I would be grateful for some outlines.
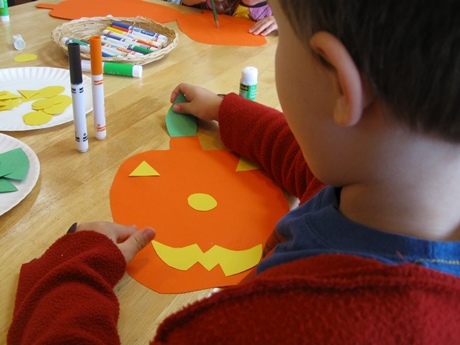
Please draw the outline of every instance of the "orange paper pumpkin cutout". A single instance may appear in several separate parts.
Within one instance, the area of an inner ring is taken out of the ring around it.
[[[174,137],[170,139],[170,149],[143,152],[130,158],[121,165],[114,179],[110,194],[111,206],[114,221],[124,224],[135,224],[140,227],[151,226],[155,229],[157,246],[148,245],[128,264],[128,273],[140,283],[160,293],[177,293],[238,284],[251,270],[233,274],[231,264],[255,249],[263,246],[277,222],[290,208],[281,189],[260,169],[237,169],[241,157],[225,150],[203,150],[197,137],[190,137]],[[164,262],[157,251],[164,247],[171,249],[172,259],[186,259],[190,253],[206,253],[201,261],[192,260],[187,267],[180,269],[174,268]],[[227,260],[227,267],[222,263]]]
[[[205,11],[201,14],[184,14],[170,7],[139,0],[101,0],[93,1],[89,4],[88,0],[65,0],[57,4],[48,4],[42,3],[35,5],[39,8],[51,9],[50,15],[54,17],[66,19],[78,19],[84,17],[97,17],[111,15],[115,17],[132,17],[141,16],[149,18],[160,23],[165,23],[177,20],[180,28],[184,33],[192,39],[205,44],[245,46],[260,46],[266,43],[265,37],[253,35],[247,31],[254,23],[250,20],[238,18],[226,15],[219,15],[219,29],[217,29],[211,11]]]

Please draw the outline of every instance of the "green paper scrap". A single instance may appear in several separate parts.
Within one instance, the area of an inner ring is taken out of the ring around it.
[[[11,183],[11,182],[4,178],[0,178],[0,193],[14,192],[18,190],[15,185]]]
[[[17,148],[0,154],[0,177],[21,181],[25,179],[27,175],[29,168],[29,160],[26,154],[22,148]]]
[[[173,111],[173,105],[177,103],[183,103],[188,101],[181,92],[177,97],[173,104],[168,111],[166,118],[166,126],[170,137],[176,137],[197,136],[197,126],[196,119],[193,115],[187,114],[179,114]]]

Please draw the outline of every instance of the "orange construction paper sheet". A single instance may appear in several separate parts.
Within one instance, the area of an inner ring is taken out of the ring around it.
[[[160,293],[178,293],[237,284],[252,271],[246,268],[253,266],[258,260],[250,250],[257,246],[263,246],[279,219],[290,210],[283,191],[261,170],[237,171],[240,157],[226,150],[203,150],[197,137],[170,138],[170,150],[154,150],[141,153],[130,158],[121,165],[114,179],[110,193],[111,208],[114,221],[123,224],[135,224],[139,227],[152,226],[157,232],[156,240],[170,254],[175,255],[174,249],[178,249],[178,256],[188,252],[182,248],[190,247],[193,252],[191,266],[182,262],[174,265],[187,269],[178,269],[167,264],[158,256],[153,245],[148,245],[140,251],[128,266],[128,273],[140,283]],[[195,209],[189,205],[189,197],[198,193],[209,195],[218,203],[204,211]],[[156,176],[128,176],[145,162],[159,174]],[[244,261],[235,268],[228,268],[228,256],[235,256],[231,261]],[[246,271],[240,272],[243,266]],[[200,251],[207,255],[202,256]]]
[[[111,15],[115,17],[132,17],[141,16],[149,18],[161,23],[165,23],[177,20],[179,27],[187,36],[196,41],[201,43],[219,45],[250,46],[260,46],[266,43],[265,37],[253,35],[248,32],[249,28],[255,23],[250,20],[224,15],[218,15],[220,29],[217,29],[213,18],[212,11],[205,11],[201,14],[184,14],[172,8],[139,0],[102,0],[92,1],[90,6],[87,0],[65,0],[57,4],[45,4],[41,3],[36,5],[39,8],[50,9],[50,15],[54,17],[66,19],[78,19],[82,17],[95,17]]]
[[[265,37],[251,34],[248,30],[255,24],[251,20],[224,15],[218,15],[219,28],[216,27],[212,11],[203,11],[203,14],[190,14],[179,17],[177,21],[180,29],[192,39],[198,42],[207,44],[222,45],[251,46],[260,46],[266,43]]]

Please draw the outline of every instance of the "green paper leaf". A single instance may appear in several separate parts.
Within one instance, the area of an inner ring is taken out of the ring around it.
[[[22,148],[17,148],[0,154],[0,176],[10,179],[21,181],[25,179],[27,175],[29,168],[29,160],[26,154]]]
[[[18,190],[15,185],[11,183],[11,182],[4,178],[0,178],[0,193],[14,192]]]
[[[166,118],[166,126],[170,137],[175,137],[196,136],[197,132],[197,126],[196,119],[193,115],[187,114],[179,114],[173,111],[173,105],[177,103],[183,103],[187,101],[184,95],[181,92],[177,97],[173,104],[168,111]]]

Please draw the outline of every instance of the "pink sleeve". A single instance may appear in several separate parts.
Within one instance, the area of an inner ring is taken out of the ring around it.
[[[110,239],[104,235],[91,231],[81,231],[66,235],[56,241],[45,253],[42,257],[22,266],[16,298],[13,319],[8,334],[8,344],[34,344],[38,345],[49,344],[120,344],[117,330],[117,322],[119,314],[119,306],[117,298],[113,291],[113,287],[123,276],[126,266],[123,255]]]
[[[278,184],[303,202],[308,199],[324,186],[320,181],[315,178],[306,163],[300,148],[289,127],[282,113],[274,109],[246,99],[232,93],[225,97],[219,110],[219,125],[221,137],[225,145],[230,149],[241,155],[246,157],[259,164]]]

